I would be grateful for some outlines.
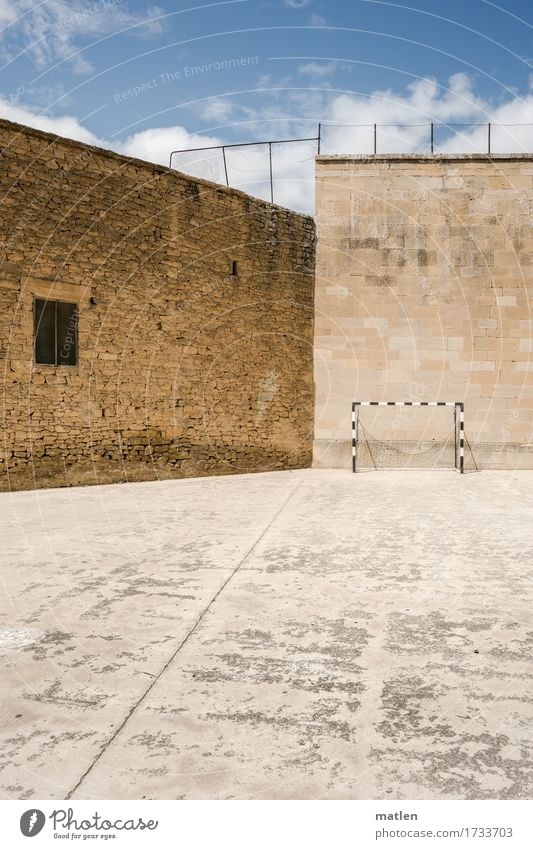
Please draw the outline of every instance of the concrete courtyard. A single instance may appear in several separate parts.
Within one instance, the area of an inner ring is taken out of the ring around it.
[[[380,472],[356,475],[339,471],[301,471],[0,494],[2,597],[0,615],[1,694],[0,795],[4,798],[218,799],[525,798],[532,794],[532,662],[533,472],[486,472],[461,476],[452,472]]]

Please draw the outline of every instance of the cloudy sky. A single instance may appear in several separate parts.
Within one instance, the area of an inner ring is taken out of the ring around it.
[[[436,122],[435,143],[438,150],[484,150],[487,121],[497,125],[492,132],[493,151],[533,150],[533,121],[533,3],[529,0],[322,0],[230,0],[198,4],[193,0],[0,0],[0,108],[2,117],[168,165],[171,150],[236,142],[316,136],[318,122],[323,123],[323,149],[327,152],[370,152],[373,142],[373,123],[378,124],[378,148],[384,151],[428,150],[430,122]],[[273,147],[276,201],[308,211],[312,204],[313,142]],[[228,151],[227,163],[231,183],[259,194],[267,194],[268,148]],[[216,180],[225,179],[219,151],[173,157],[173,165]]]

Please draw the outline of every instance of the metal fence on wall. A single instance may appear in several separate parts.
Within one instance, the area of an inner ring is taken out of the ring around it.
[[[175,150],[170,153],[170,166],[195,176],[222,183],[277,202],[298,206],[298,186],[313,178],[313,162],[316,154],[359,154],[374,155],[400,153],[409,154],[483,153],[489,155],[500,153],[523,153],[533,151],[533,124],[497,124],[493,123],[463,124],[352,124],[328,122],[318,124],[316,134],[302,138],[280,139]]]
[[[288,145],[313,145],[307,161],[313,161],[316,153],[320,151],[320,136],[313,136],[304,138],[273,140],[213,146],[172,151],[170,155],[170,167],[176,167],[188,173],[238,188],[244,183],[246,185],[267,183],[270,200],[274,203],[275,193],[276,158],[280,153],[281,146],[286,149]],[[301,152],[292,158],[298,161]],[[179,155],[181,159],[177,161],[173,158]]]

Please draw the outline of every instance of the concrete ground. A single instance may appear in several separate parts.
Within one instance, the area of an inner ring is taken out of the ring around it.
[[[491,472],[461,476],[451,472],[372,473],[356,475],[340,471],[305,470],[293,472],[0,494],[3,595],[0,614],[1,693],[0,794],[3,798],[307,798],[525,798],[532,793],[532,606],[529,580],[533,561],[533,472]]]

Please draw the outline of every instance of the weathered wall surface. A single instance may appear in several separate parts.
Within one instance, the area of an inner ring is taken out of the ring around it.
[[[165,169],[1,121],[0,296],[0,363],[2,379],[0,462],[0,488],[10,488],[300,467],[310,464],[313,414],[312,344],[314,257],[314,221],[239,193]],[[78,367],[37,366],[33,361],[33,303],[35,296],[80,303]],[[233,260],[238,262],[238,275],[231,274]]]
[[[463,400],[466,406],[466,432],[473,453],[467,452],[467,463],[481,467],[531,468],[533,466],[533,156],[426,156],[318,157],[316,194],[318,248],[317,248],[315,363],[315,464],[350,467],[350,405],[352,400]],[[403,439],[408,437],[409,420],[402,418]]]

